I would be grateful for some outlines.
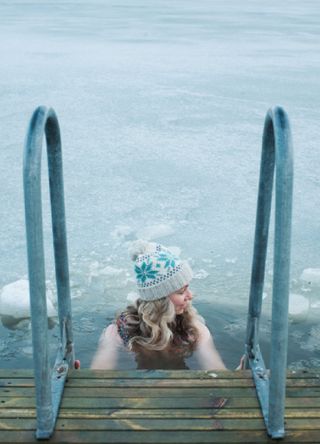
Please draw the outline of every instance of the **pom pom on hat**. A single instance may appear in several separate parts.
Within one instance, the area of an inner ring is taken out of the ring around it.
[[[129,248],[128,247],[128,252],[131,259],[133,261],[137,260],[138,256],[141,255],[148,254],[154,252],[156,249],[156,245],[155,243],[151,243],[147,241],[142,239],[138,239],[138,240],[132,242]]]

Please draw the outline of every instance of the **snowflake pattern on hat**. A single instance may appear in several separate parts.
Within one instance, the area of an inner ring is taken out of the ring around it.
[[[192,278],[192,270],[187,262],[174,255],[171,251],[159,244],[151,243],[139,240],[137,243],[137,248],[131,250],[132,258],[135,262],[134,270],[139,293],[143,300],[155,300],[164,297],[188,284]]]
[[[142,282],[143,283],[148,279],[154,279],[159,272],[160,271],[154,270],[152,270],[152,263],[151,261],[148,265],[146,262],[143,262],[141,266],[142,267],[135,265],[135,269],[137,280]]]

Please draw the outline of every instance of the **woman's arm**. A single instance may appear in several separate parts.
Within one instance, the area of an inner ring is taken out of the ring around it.
[[[107,369],[109,370],[116,369],[117,366],[118,352],[119,347],[121,347],[122,343],[121,339],[118,333],[116,325],[110,324],[103,332],[99,340],[98,350],[95,354],[91,364],[91,369]]]
[[[197,320],[196,325],[199,332],[199,338],[197,346],[195,351],[195,355],[201,368],[205,370],[227,370],[221,358],[219,353],[216,348],[211,334],[207,327],[201,322]]]

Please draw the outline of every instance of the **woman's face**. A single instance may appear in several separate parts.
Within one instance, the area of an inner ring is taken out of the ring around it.
[[[175,308],[176,314],[182,314],[187,307],[188,303],[192,300],[192,294],[189,288],[189,285],[185,285],[185,286],[175,292],[170,294],[169,297],[172,303],[174,304]]]

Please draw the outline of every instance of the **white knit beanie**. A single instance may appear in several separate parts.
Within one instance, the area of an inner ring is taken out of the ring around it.
[[[167,296],[185,286],[191,281],[193,274],[188,262],[181,260],[166,248],[159,244],[149,242],[142,240],[134,241],[129,249],[130,258],[136,263],[134,268],[138,290],[141,299],[147,301],[156,300]]]

